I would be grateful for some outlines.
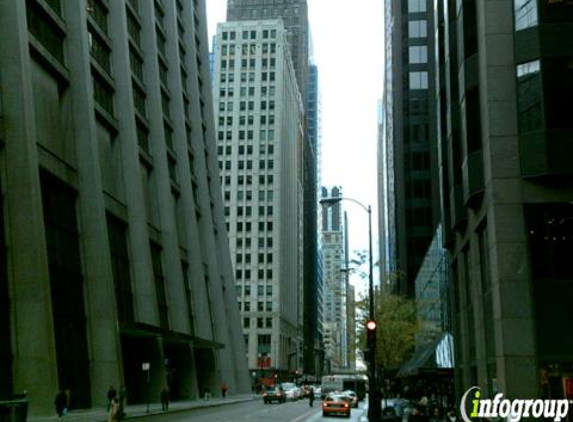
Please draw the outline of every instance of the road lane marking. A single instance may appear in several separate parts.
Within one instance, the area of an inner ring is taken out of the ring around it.
[[[316,410],[312,410],[296,418],[291,420],[290,422],[297,422],[302,420],[306,417],[309,416],[314,413],[318,413],[318,411]]]

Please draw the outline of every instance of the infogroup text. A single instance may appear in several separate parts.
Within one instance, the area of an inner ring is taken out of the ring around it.
[[[524,418],[537,418],[552,419],[556,422],[559,422],[566,417],[569,409],[569,400],[565,399],[514,399],[512,400],[503,398],[503,393],[497,393],[493,399],[481,399],[481,392],[479,387],[472,387],[464,393],[460,405],[460,411],[462,418],[465,422],[472,422],[472,418],[501,418],[508,419],[513,422],[517,422]],[[467,400],[471,400],[471,412],[468,417],[466,409]]]

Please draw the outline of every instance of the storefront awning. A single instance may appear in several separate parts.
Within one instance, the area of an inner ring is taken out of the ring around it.
[[[404,363],[398,372],[396,377],[402,377],[415,376],[424,373],[438,373],[443,371],[453,369],[454,364],[453,347],[453,336],[449,333],[443,333],[440,337],[433,341],[420,346],[414,353],[411,359]]]

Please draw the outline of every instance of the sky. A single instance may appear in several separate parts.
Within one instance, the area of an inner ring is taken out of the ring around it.
[[[321,135],[322,149],[321,153],[322,181],[323,186],[342,186],[344,196],[357,200],[366,206],[372,205],[374,263],[378,261],[377,200],[377,149],[377,101],[382,97],[384,37],[383,22],[383,0],[308,0],[309,16],[315,63],[318,67],[322,116]],[[368,251],[368,214],[359,206],[349,201],[343,201],[343,207],[348,213],[350,251],[359,250]],[[216,33],[216,23],[226,21],[226,0],[206,0],[208,25],[210,38]],[[367,280],[363,280],[355,273],[350,280],[362,294],[367,288]]]

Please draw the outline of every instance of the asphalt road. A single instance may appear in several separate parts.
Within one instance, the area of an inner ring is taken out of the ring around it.
[[[322,417],[321,400],[315,401],[313,408],[309,407],[308,400],[304,400],[282,404],[264,404],[261,397],[260,400],[223,406],[197,409],[169,414],[165,414],[146,417],[140,420],[148,422],[181,422],[185,421],[200,422],[243,422],[247,421],[264,422],[313,422],[318,421],[331,422],[339,420],[359,422],[363,414],[362,403],[358,409],[352,409],[350,420],[340,416]]]

